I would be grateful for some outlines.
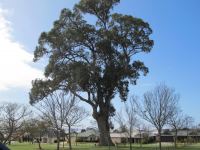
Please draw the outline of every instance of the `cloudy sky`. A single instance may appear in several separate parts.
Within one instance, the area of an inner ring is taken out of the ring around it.
[[[31,65],[33,57],[33,54],[27,51],[23,44],[19,41],[15,40],[12,34],[12,23],[8,20],[6,19],[6,15],[8,15],[8,11],[1,8],[0,9],[0,66],[1,70],[0,85],[0,91],[11,90],[9,89],[21,87],[24,88],[30,88],[31,83],[29,82],[33,79],[37,77],[42,77],[42,73],[40,70],[33,67]]]
[[[155,42],[155,45],[151,53],[147,55],[140,55],[141,58],[149,68],[150,72],[147,77],[142,77],[138,82],[137,86],[131,87],[130,91],[130,95],[135,94],[140,96],[147,90],[153,88],[156,84],[164,82],[171,87],[174,87],[181,96],[180,104],[184,112],[195,117],[195,119],[200,123],[200,117],[198,116],[200,112],[199,106],[200,104],[200,66],[199,60],[200,52],[200,27],[200,18],[199,16],[200,12],[199,8],[200,4],[200,0],[169,0],[165,1],[155,0],[121,0],[121,4],[116,7],[115,11],[140,17],[149,22],[154,32],[152,36]],[[5,101],[10,101],[27,103],[29,102],[28,95],[32,79],[43,77],[43,70],[45,62],[41,61],[37,63],[32,62],[34,49],[37,44],[38,37],[42,31],[47,31],[51,28],[53,21],[57,19],[62,8],[66,7],[71,8],[79,0],[61,0],[57,1],[43,0],[0,0],[0,84],[0,102]],[[118,108],[121,104],[120,101],[116,97],[115,104]]]

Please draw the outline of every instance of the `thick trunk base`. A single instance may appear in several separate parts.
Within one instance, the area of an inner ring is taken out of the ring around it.
[[[102,146],[112,146],[114,145],[111,139],[110,134],[110,129],[108,119],[106,116],[100,116],[97,118],[96,119],[98,125],[99,133],[100,134],[99,137],[99,145]]]

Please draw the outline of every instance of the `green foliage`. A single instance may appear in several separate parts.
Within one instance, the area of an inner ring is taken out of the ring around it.
[[[151,35],[152,31],[148,24],[141,19],[131,16],[114,13],[113,15],[111,12],[114,6],[120,2],[120,0],[81,0],[79,4],[75,5],[74,10],[63,9],[61,12],[60,18],[54,22],[53,28],[48,32],[43,32],[40,37],[39,41],[34,53],[34,62],[47,55],[49,59],[49,62],[45,69],[45,75],[46,79],[38,79],[32,82],[32,88],[30,94],[30,103],[34,103],[41,100],[50,93],[58,89],[72,92],[82,100],[90,104],[95,108],[103,106],[107,108],[111,106],[111,101],[118,92],[122,101],[126,101],[129,89],[129,84],[135,84],[140,75],[141,71],[145,76],[148,72],[148,69],[143,62],[133,59],[133,55],[143,52],[148,53],[152,49],[153,41],[148,37]],[[84,17],[85,13],[95,16],[97,19],[95,24],[88,24]],[[89,99],[85,99],[76,93],[78,92],[83,92],[87,93]]]
[[[30,103],[33,104],[41,100],[54,91],[59,90],[70,92],[83,101],[91,105],[93,109],[93,116],[97,121],[99,129],[103,133],[108,133],[110,126],[109,121],[109,117],[114,115],[115,109],[112,104],[112,100],[117,93],[122,101],[126,101],[128,94],[130,84],[135,84],[142,72],[145,76],[148,72],[148,68],[140,60],[136,60],[133,56],[139,53],[149,53],[153,46],[153,42],[150,38],[152,31],[148,23],[139,18],[136,18],[132,16],[115,13],[112,13],[114,6],[118,4],[121,0],[81,0],[78,4],[74,6],[73,10],[66,9],[62,9],[59,19],[55,21],[52,29],[48,32],[43,32],[39,39],[38,44],[34,52],[34,61],[37,61],[43,57],[48,57],[49,62],[44,71],[45,79],[37,79],[32,82],[32,88],[30,94]],[[87,20],[85,20],[85,14],[94,16],[96,19],[93,24],[89,24]],[[105,138],[109,139],[109,137],[100,137],[100,145],[109,145],[105,142]],[[83,97],[80,93],[83,93],[88,96]],[[101,123],[103,119],[106,123]]]

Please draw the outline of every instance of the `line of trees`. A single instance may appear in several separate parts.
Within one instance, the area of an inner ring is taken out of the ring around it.
[[[176,93],[174,89],[169,87],[164,84],[157,85],[154,89],[144,93],[143,98],[140,102],[138,98],[139,97],[134,96],[130,99],[129,103],[126,103],[125,106],[124,113],[120,112],[116,113],[115,120],[119,125],[121,129],[121,131],[124,131],[128,133],[130,139],[131,139],[131,135],[133,131],[133,129],[137,129],[141,136],[141,132],[143,124],[140,122],[140,118],[148,122],[152,125],[157,129],[158,135],[159,149],[161,150],[161,136],[163,128],[164,127],[168,125],[170,127],[174,130],[174,147],[177,148],[177,143],[178,131],[184,128],[187,132],[187,137],[186,141],[188,144],[189,138],[189,130],[192,126],[194,121],[192,117],[183,114],[178,104],[180,98],[179,94]],[[130,142],[130,150],[132,150],[131,141]]]
[[[83,119],[87,118],[88,114],[89,114],[85,109],[85,108],[79,106],[79,100],[72,94],[67,94],[61,91],[57,91],[53,93],[52,93],[42,101],[33,106],[39,111],[40,118],[44,121],[47,122],[50,127],[55,131],[57,140],[57,150],[61,149],[60,148],[60,143],[61,135],[62,135],[65,128],[68,128],[68,133],[66,134],[68,141],[70,150],[72,149],[71,138],[71,128],[77,126]]]
[[[0,142],[4,144],[9,144],[11,140],[15,140],[27,132],[31,137],[32,143],[34,139],[38,144],[39,149],[42,149],[41,144],[41,137],[50,129],[55,133],[57,140],[57,150],[61,149],[60,148],[60,140],[62,137],[63,133],[65,133],[64,137],[68,137],[67,138],[69,145],[69,149],[72,150],[71,137],[71,129],[79,124],[88,116],[88,112],[84,108],[79,105],[79,101],[77,97],[70,93],[66,93],[62,91],[56,91],[52,93],[42,101],[33,105],[36,110],[38,115],[34,116],[32,111],[30,111],[30,107],[14,103],[7,103],[1,104],[0,109]],[[183,114],[178,104],[180,96],[176,93],[174,89],[170,88],[164,84],[160,84],[153,89],[143,94],[143,100],[139,101],[138,97],[134,96],[125,104],[125,108],[119,112],[115,113],[114,121],[119,124],[120,128],[120,132],[126,132],[129,138],[130,150],[132,150],[132,136],[133,130],[137,129],[140,136],[140,145],[142,148],[142,131],[147,129],[146,128],[140,119],[143,119],[150,123],[157,129],[158,133],[159,146],[160,150],[161,150],[161,136],[163,127],[167,125],[173,129],[174,133],[174,147],[177,148],[177,139],[179,130],[184,129],[187,131],[187,136],[186,143],[190,142],[189,141],[189,130],[192,126],[194,121],[192,117]],[[67,134],[63,131],[68,127],[68,132]]]
[[[46,134],[50,132],[56,136],[57,150],[61,149],[60,148],[60,141],[61,137],[63,138],[67,137],[67,140],[69,144],[69,149],[72,150],[71,137],[71,129],[79,125],[83,119],[86,119],[89,113],[83,107],[79,106],[79,100],[73,95],[67,94],[60,91],[57,91],[46,97],[46,99],[35,105],[34,104],[35,114],[31,111],[30,112],[30,107],[24,106],[20,104],[12,103],[5,103],[0,106],[0,143],[6,144],[10,144],[12,140],[17,140],[21,139],[24,135],[28,134],[28,138],[33,144],[33,141],[37,142],[39,149],[42,149],[41,142],[41,138]],[[65,131],[68,127],[68,133]]]

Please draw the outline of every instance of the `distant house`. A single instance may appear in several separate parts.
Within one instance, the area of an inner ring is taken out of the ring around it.
[[[134,130],[132,133],[132,137],[130,140],[129,134],[125,132],[124,133],[114,132],[110,133],[110,135],[112,142],[116,144],[119,143],[128,143],[131,139],[132,143],[140,143],[141,141],[144,143],[150,143],[158,141],[158,133],[156,130],[144,131],[139,132],[138,130]],[[78,133],[74,131],[74,132],[71,133],[71,141],[72,143],[81,142],[99,142],[99,131],[95,129],[91,128],[88,128]],[[200,130],[179,130],[178,133],[177,137],[178,141],[182,142],[186,142],[184,141],[189,140],[189,142],[200,142]],[[41,138],[41,142],[44,143],[55,143],[57,139],[56,140],[55,130],[51,129],[48,129],[43,135]],[[172,130],[168,129],[164,129],[162,132],[161,139],[162,142],[174,142],[174,138],[175,132]],[[63,140],[67,141],[68,134],[67,133],[63,133],[63,135],[61,135],[61,141]]]
[[[119,143],[126,143],[128,140],[128,134],[126,133],[110,133],[110,135],[112,142],[116,144]]]
[[[55,129],[49,129],[51,128],[48,129],[44,132],[42,137],[41,138],[41,142],[44,143],[56,143],[57,142],[56,131]],[[61,131],[60,140],[61,141],[65,140],[65,135],[64,130],[62,133]]]
[[[118,132],[110,133],[111,139],[113,142],[114,143],[126,143],[130,141],[133,143],[140,143],[140,141],[144,141],[144,139],[148,138],[152,138],[150,139],[155,141],[156,137],[155,132],[154,130],[150,131],[146,132],[148,131],[141,131],[139,132],[138,130],[134,130],[131,135],[131,139],[130,140],[130,136],[129,134],[125,132],[121,133]]]
[[[51,129],[49,129],[45,131],[46,132],[42,134],[44,135],[41,137],[41,142],[44,143],[55,143],[57,139],[55,134],[55,130]]]
[[[183,142],[185,142],[187,139],[187,137],[189,141],[192,142],[200,142],[200,132],[198,131],[191,130],[181,129],[183,130],[179,130],[177,134],[177,137],[178,141]],[[164,142],[173,142],[174,140],[175,132],[172,130],[168,130],[170,131],[166,133],[164,129],[161,136],[161,141]],[[156,135],[157,137],[159,136],[157,135]]]
[[[87,128],[87,129],[77,134],[77,141],[80,142],[98,142],[99,140],[99,132],[95,129],[91,128]]]
[[[118,132],[110,133],[111,138],[114,144],[115,143],[126,143],[130,141],[131,139],[132,143],[140,143],[140,141],[147,143],[151,142],[150,143],[158,141],[158,132],[155,130],[147,131],[149,132],[144,131],[140,132],[136,130],[132,132],[132,138],[130,139],[129,135],[126,133],[120,133]],[[178,141],[183,142],[184,142],[187,140],[190,142],[200,142],[200,130],[195,130],[189,129],[191,130],[182,129],[184,130],[179,130],[177,136]],[[161,136],[161,141],[164,142],[174,142],[174,137],[175,133],[173,130],[167,129],[163,129]]]

